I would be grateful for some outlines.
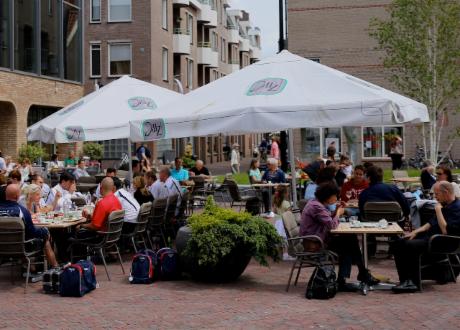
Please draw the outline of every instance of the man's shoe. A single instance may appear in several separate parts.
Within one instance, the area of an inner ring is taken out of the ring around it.
[[[418,291],[418,287],[414,284],[412,280],[408,280],[401,282],[399,285],[392,287],[392,291],[395,293],[412,293]]]
[[[341,292],[357,292],[359,288],[360,287],[353,283],[342,282],[339,282],[338,285],[338,291]]]
[[[373,286],[381,282],[380,281],[380,280],[376,278],[368,271],[364,272],[366,273],[359,273],[357,277],[358,281],[363,282],[370,286]]]

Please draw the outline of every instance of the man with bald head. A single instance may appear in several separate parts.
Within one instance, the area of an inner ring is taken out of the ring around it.
[[[26,240],[33,239],[37,239],[41,240],[40,244],[43,248],[44,252],[49,264],[53,267],[57,267],[58,264],[50,242],[50,235],[47,228],[38,228],[34,226],[30,212],[23,206],[18,203],[20,195],[20,187],[16,184],[11,184],[6,187],[5,196],[6,194],[6,200],[0,202],[0,217],[20,217],[24,223]]]
[[[210,172],[209,171],[204,165],[203,161],[201,160],[197,160],[194,167],[190,169],[190,174],[191,172],[192,176],[202,176],[206,178],[207,178],[210,176]]]
[[[437,202],[435,209],[436,216],[424,225],[408,234],[403,238],[396,241],[392,244],[392,248],[395,258],[395,262],[400,280],[400,284],[392,289],[395,293],[412,292],[418,290],[419,286],[417,282],[419,271],[419,257],[428,251],[429,239],[434,235],[439,234],[460,236],[460,200],[456,199],[453,185],[446,181],[439,181],[434,186],[434,196]]]
[[[90,222],[86,224],[81,225],[80,228],[84,228],[88,231],[84,234],[85,238],[92,236],[96,237],[97,236],[96,232],[102,230],[106,230],[106,223],[109,216],[111,212],[123,209],[118,199],[114,194],[114,182],[111,177],[107,177],[102,180],[101,185],[101,191],[102,199],[99,200],[96,205],[92,216],[85,212],[83,214]],[[77,234],[78,239],[83,237]]]

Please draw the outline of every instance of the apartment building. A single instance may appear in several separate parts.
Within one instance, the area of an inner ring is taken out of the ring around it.
[[[129,75],[180,92],[186,93],[240,69],[259,59],[260,55],[260,30],[251,26],[248,13],[230,8],[227,0],[92,0],[87,0],[85,4],[85,46],[87,50],[85,54],[86,67],[84,84],[86,93],[93,91],[96,85],[104,85],[123,75]],[[183,154],[185,146],[188,142],[192,143],[196,155],[207,162],[224,161],[223,145],[239,142],[245,155],[250,155],[253,144],[258,142],[256,135],[240,136],[220,136],[167,140],[149,144],[155,157],[161,157],[166,152],[173,150],[179,156]],[[104,142],[106,158],[119,158],[127,149],[127,140],[112,140]]]
[[[289,33],[289,50],[299,55],[319,62],[389,89],[397,91],[388,80],[388,75],[383,66],[383,53],[376,49],[377,44],[369,35],[369,22],[372,17],[383,19],[388,15],[386,8],[392,2],[388,0],[373,1],[369,0],[290,0],[288,8]],[[395,134],[402,136],[406,157],[412,157],[415,151],[416,143],[421,144],[421,127],[413,125],[396,125],[398,126],[346,128],[331,128],[313,129],[307,128],[296,130],[295,139],[295,152],[304,158],[309,159],[324,153],[330,142],[335,141],[340,151],[347,151],[354,155],[357,161],[371,161],[388,167],[391,162],[387,156],[390,148],[389,144],[391,137]],[[451,116],[444,130],[446,136],[460,126],[460,120],[458,116]],[[457,142],[453,150],[454,155],[460,155],[460,146]],[[349,146],[347,142],[353,140],[357,142],[357,147]],[[448,143],[444,141],[443,144],[447,149]]]
[[[26,133],[27,127],[83,96],[82,77],[82,9],[80,0],[58,0],[52,1],[30,0],[26,1],[12,0],[1,0],[0,5],[0,148],[4,154],[16,156],[20,146],[26,142]],[[48,152],[53,151],[50,145]],[[62,148],[61,153],[65,152]]]

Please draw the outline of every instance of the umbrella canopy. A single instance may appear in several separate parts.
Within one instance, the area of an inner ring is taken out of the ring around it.
[[[117,80],[88,95],[31,126],[27,129],[27,140],[32,141],[41,141],[45,143],[66,143],[80,141],[93,141],[129,138],[129,121],[154,116],[156,109],[183,96],[179,93],[127,76],[123,76]]]
[[[179,100],[161,108],[158,112],[148,113],[146,117],[131,121],[131,139],[139,141],[217,134],[236,134],[275,131],[305,127],[327,127],[387,125],[414,122],[425,122],[429,120],[426,106],[403,96],[331,68],[295,55],[283,50],[281,53],[256,63],[189,93]]]

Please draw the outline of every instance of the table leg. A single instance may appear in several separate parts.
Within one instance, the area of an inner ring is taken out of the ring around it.
[[[367,239],[367,234],[364,233],[363,236],[363,253],[364,265],[367,270],[368,267],[368,256]]]
[[[270,213],[272,210],[271,204],[272,202],[272,188],[273,187],[269,186],[269,208],[267,212],[268,213]]]

